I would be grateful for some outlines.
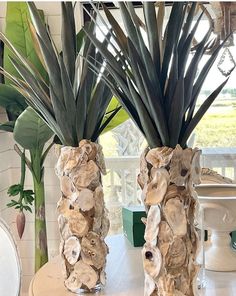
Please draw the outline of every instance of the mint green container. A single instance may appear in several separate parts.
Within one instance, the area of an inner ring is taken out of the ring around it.
[[[123,207],[122,210],[123,226],[123,230],[124,234],[130,242],[134,247],[139,247],[143,246],[145,242],[144,240],[144,236],[145,226],[141,220],[142,217],[146,217],[146,213],[144,207],[142,206],[133,206],[129,207]]]

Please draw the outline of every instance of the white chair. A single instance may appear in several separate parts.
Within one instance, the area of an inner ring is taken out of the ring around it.
[[[17,250],[16,245],[8,227],[4,221],[0,217],[0,296],[20,296],[21,278],[21,272],[20,261]]]

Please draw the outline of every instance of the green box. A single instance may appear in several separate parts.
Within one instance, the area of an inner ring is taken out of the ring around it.
[[[129,207],[123,207],[122,209],[123,227],[123,231],[128,240],[129,240],[134,247],[141,247],[145,243],[144,236],[145,226],[141,220],[142,217],[146,217],[146,213],[144,207],[142,206],[133,206]]]

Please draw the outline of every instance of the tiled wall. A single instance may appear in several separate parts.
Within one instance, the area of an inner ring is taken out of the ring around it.
[[[7,193],[7,188],[11,185],[19,182],[20,176],[20,159],[13,149],[14,141],[11,134],[0,132],[0,216],[9,224],[18,246],[22,264],[23,274],[23,283],[21,296],[26,296],[27,294],[28,287],[34,273],[34,215],[27,213],[26,216],[27,222],[24,234],[21,240],[19,240],[16,230],[15,217],[16,213],[13,209],[6,208],[6,204],[9,200]],[[50,257],[55,256],[58,252],[59,233],[57,223],[56,203],[60,196],[59,185],[58,179],[55,175],[54,170],[56,159],[53,149],[52,149],[45,163],[45,178],[46,200],[46,210],[48,237],[49,255]],[[43,10],[50,28],[52,36],[56,45],[60,48],[60,2],[35,2],[38,8]],[[0,2],[0,32],[4,31],[4,20],[6,12],[6,2]],[[80,8],[78,3],[76,7],[77,26],[79,29],[80,23]],[[27,171],[26,184],[27,187],[32,188],[32,180],[31,175]],[[0,122],[3,122],[6,116],[0,108]]]

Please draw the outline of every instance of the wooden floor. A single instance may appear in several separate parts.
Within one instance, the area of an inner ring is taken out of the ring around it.
[[[110,247],[110,254],[108,255],[107,270],[107,285],[102,291],[96,294],[102,296],[143,296],[143,273],[141,257],[141,248],[133,248],[127,240],[122,235],[118,235],[107,238],[107,242]],[[71,296],[75,294],[69,292],[64,288],[61,273],[59,260],[57,258],[44,266],[36,275],[31,284],[29,292],[29,296]],[[199,296],[236,296],[236,272],[224,273],[206,271],[206,288],[199,291]],[[95,295],[93,294],[85,294],[88,295]]]

